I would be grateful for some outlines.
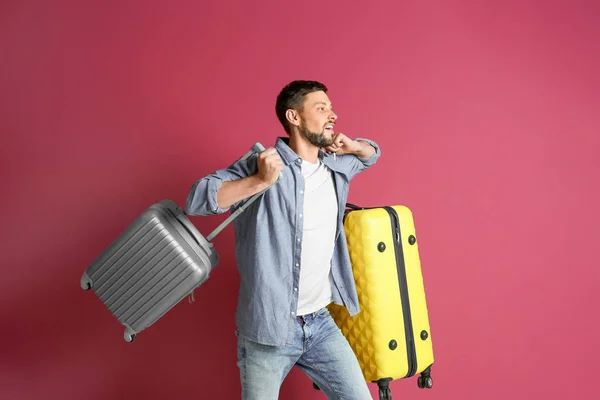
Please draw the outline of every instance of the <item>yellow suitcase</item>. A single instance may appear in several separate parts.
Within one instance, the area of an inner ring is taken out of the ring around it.
[[[389,384],[392,380],[406,378],[421,374],[417,381],[419,388],[431,388],[433,383],[430,373],[434,360],[431,334],[417,242],[412,212],[406,207],[401,205],[369,208],[360,208],[348,203],[344,224],[361,310],[356,316],[350,317],[346,308],[332,304],[328,307],[330,312],[355,352],[367,381],[378,383],[380,399],[392,399]]]

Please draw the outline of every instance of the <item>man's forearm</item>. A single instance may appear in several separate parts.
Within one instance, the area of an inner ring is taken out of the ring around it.
[[[368,158],[374,155],[376,151],[376,150],[372,145],[365,141],[359,140],[355,142],[358,144],[358,147],[354,153],[357,156],[363,158]]]
[[[223,182],[217,193],[217,201],[219,208],[226,209],[234,204],[251,196],[265,189],[268,185],[263,182],[257,175],[251,175],[238,180]]]

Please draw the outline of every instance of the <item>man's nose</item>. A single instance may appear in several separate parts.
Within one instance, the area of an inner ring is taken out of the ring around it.
[[[329,120],[334,121],[338,120],[337,119],[337,115],[332,111],[331,111],[329,116]]]

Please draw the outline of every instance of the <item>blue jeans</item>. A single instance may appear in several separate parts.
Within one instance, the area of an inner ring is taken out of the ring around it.
[[[280,387],[292,367],[296,365],[325,393],[328,399],[351,400],[372,400],[370,393],[356,357],[340,329],[336,325],[326,307],[317,312],[298,318],[292,346],[277,347],[258,344],[238,335],[238,358],[237,363],[240,373],[243,400],[273,400],[278,399]]]

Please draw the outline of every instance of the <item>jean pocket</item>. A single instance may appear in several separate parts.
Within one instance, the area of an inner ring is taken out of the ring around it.
[[[315,318],[320,318],[325,317],[330,315],[329,311],[327,307],[324,307],[318,311],[317,312],[315,316]]]

